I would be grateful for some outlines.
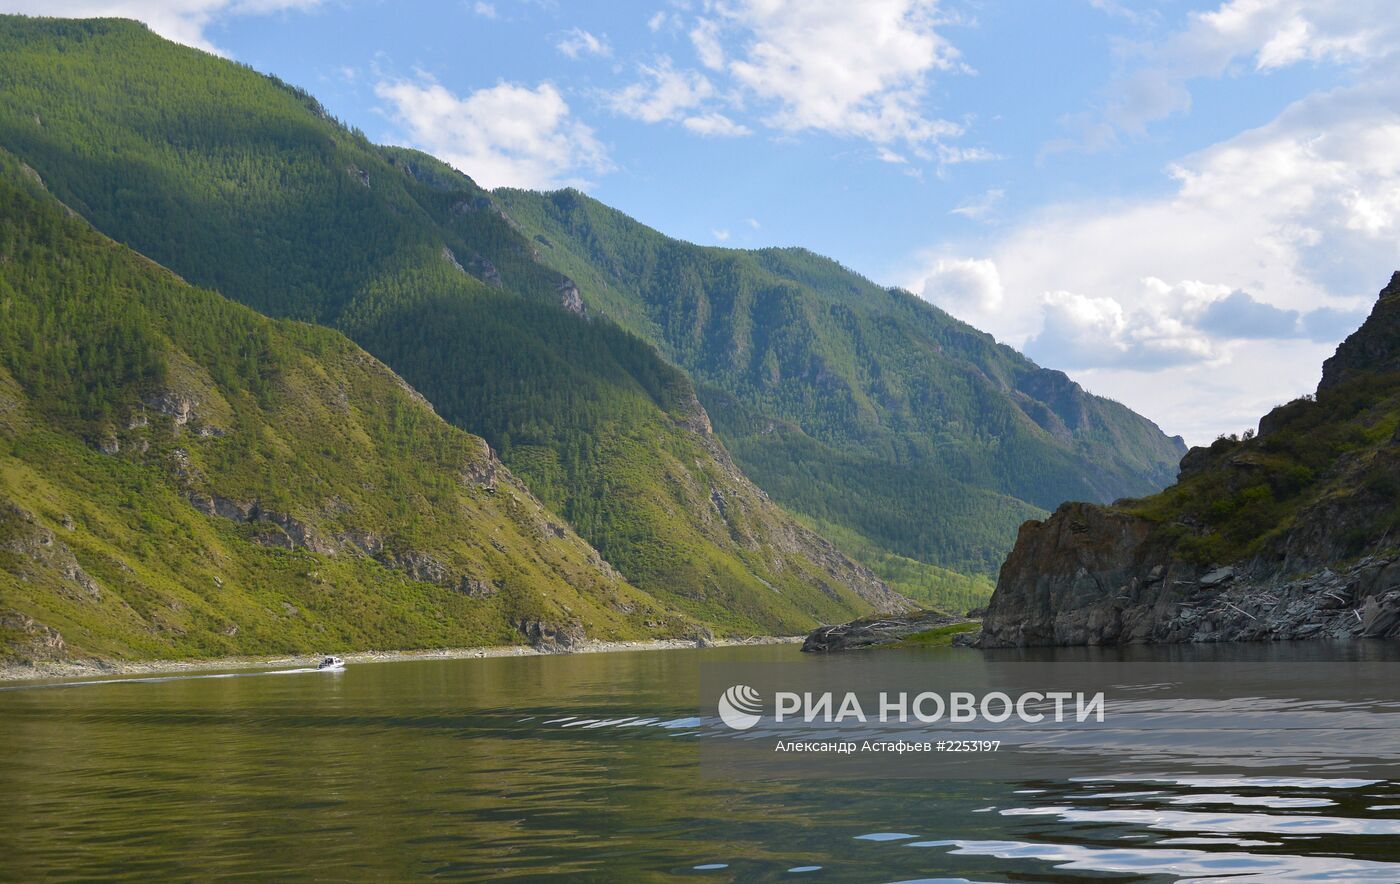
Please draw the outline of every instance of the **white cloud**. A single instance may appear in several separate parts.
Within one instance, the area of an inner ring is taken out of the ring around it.
[[[958,51],[936,31],[936,4],[930,0],[866,0],[857,4],[842,0],[745,0],[721,8],[724,26],[742,28],[744,48],[728,67],[736,80],[757,96],[776,104],[768,122],[779,129],[789,131],[815,130],[862,138],[881,144],[901,141],[911,145],[929,145],[962,133],[962,127],[949,121],[929,118],[921,110],[931,72],[960,69]]]
[[[641,65],[640,69],[645,79],[607,96],[607,103],[615,112],[650,123],[678,120],[715,94],[715,88],[706,77],[697,71],[677,71],[668,57],[662,57],[653,65]]]
[[[5,0],[0,6],[4,12],[44,16],[83,18],[98,17],[116,17],[134,19],[145,23],[151,30],[167,39],[221,55],[227,54],[211,43],[205,33],[207,27],[217,20],[239,15],[263,15],[287,11],[306,11],[320,5],[321,0]]]
[[[736,137],[751,134],[751,130],[717,111],[689,117],[683,120],[682,125],[689,130],[701,135],[720,137]]]
[[[1316,387],[1324,360],[1335,347],[1304,341],[1245,341],[1231,346],[1227,364],[1208,362],[1179,365],[1166,370],[1152,372],[1124,370],[1112,367],[1074,371],[1074,378],[1092,392],[1121,401],[1158,422],[1167,433],[1183,435],[1189,444],[1207,444],[1219,434],[1237,432],[1257,426],[1257,421],[1272,408]]]
[[[725,54],[719,38],[720,27],[718,21],[711,19],[699,19],[689,35],[696,52],[698,58],[705,67],[718,71],[724,67],[725,59]]]
[[[939,144],[933,152],[940,164],[945,166],[971,162],[982,162],[1000,158],[998,154],[984,148],[976,147],[964,147],[946,144]]]
[[[925,298],[958,317],[979,316],[993,313],[1001,307],[1005,293],[996,264],[988,259],[939,259],[923,279],[920,288]]]
[[[684,22],[680,15],[676,12],[663,9],[657,12],[648,19],[647,24],[648,29],[653,32],[668,31],[680,31],[684,26]]]
[[[755,218],[750,217],[745,219],[745,223],[753,230],[757,230],[761,228],[760,222]]]
[[[1184,39],[1188,46],[1208,56],[1252,56],[1258,69],[1279,68],[1302,61],[1354,62],[1389,55],[1393,50],[1393,39],[1400,29],[1395,20],[1393,4],[1382,0],[1349,0],[1344,4],[1327,0],[1230,0],[1214,11],[1197,15]]]
[[[938,29],[952,20],[939,17],[938,0],[716,0],[706,0],[687,33],[699,68],[677,68],[669,57],[643,69],[644,78],[613,95],[613,106],[632,116],[652,122],[677,119],[676,112],[642,114],[628,111],[654,102],[664,107],[676,106],[675,93],[687,96],[692,129],[703,134],[746,134],[761,125],[785,135],[819,132],[872,142],[886,161],[905,163],[915,160],[945,165],[990,159],[994,155],[984,149],[955,147],[946,142],[964,135],[965,123],[938,118],[928,112],[928,94],[935,74],[971,71]],[[676,13],[661,11],[647,23],[653,31],[681,29]],[[720,121],[740,121],[729,127]]]
[[[1122,306],[1113,298],[1094,298],[1062,290],[1045,293],[1042,297],[1043,326],[1041,333],[1027,342],[1026,351],[1048,364],[1065,368],[1085,368],[1080,360],[1083,355],[1092,354],[1096,357],[1116,361],[1127,352],[1129,345],[1125,340],[1128,324]]]
[[[572,29],[556,44],[556,49],[573,60],[585,55],[606,58],[612,56],[612,48],[606,36],[598,36],[576,27]]]
[[[1165,195],[1127,201],[1093,200],[1046,207],[974,246],[943,247],[925,255],[909,286],[952,312],[1055,367],[1079,368],[1096,386],[1165,424],[1186,392],[1161,395],[1173,383],[1206,383],[1225,398],[1216,404],[1224,426],[1213,426],[1204,410],[1181,430],[1199,439],[1234,428],[1239,414],[1287,400],[1314,385],[1322,356],[1360,322],[1373,297],[1400,264],[1400,80],[1378,77],[1358,86],[1314,94],[1294,103],[1272,121],[1176,161],[1166,170],[1174,187]],[[997,279],[1005,301],[965,296],[951,281],[968,278],[970,265],[978,265],[977,280]],[[1265,338],[1285,358],[1261,357]],[[1246,357],[1279,367],[1268,372],[1245,362]],[[1168,363],[1178,366],[1167,374],[1155,371]]]
[[[1207,335],[1161,307],[1160,303],[1148,302],[1131,315],[1118,300],[1110,297],[1091,297],[1062,290],[1045,293],[1041,298],[1043,324],[1039,333],[1025,343],[1025,353],[1043,364],[1065,369],[1078,369],[1109,366],[1141,371],[1217,359],[1215,348]]]
[[[499,15],[494,3],[486,2],[482,0],[477,0],[472,7],[473,12],[478,16],[491,20],[499,19]]]
[[[1193,79],[1225,75],[1242,63],[1264,73],[1304,62],[1350,65],[1367,64],[1392,55],[1400,41],[1400,21],[1390,0],[1230,0],[1211,11],[1189,13],[1186,27],[1161,42],[1134,46],[1127,52],[1125,71],[1112,85],[1099,121],[1090,116],[1073,119],[1086,129],[1090,147],[1112,143],[1112,134],[1101,127],[1140,135],[1150,123],[1190,109],[1192,100],[1188,85]]]
[[[731,232],[727,229],[721,228],[716,229],[712,229],[711,233],[716,240],[720,242],[725,242],[729,240],[731,236]]]
[[[1111,16],[1123,19],[1135,25],[1142,25],[1154,23],[1160,19],[1160,14],[1155,10],[1144,10],[1135,8],[1117,0],[1090,0],[1091,6]]]
[[[955,214],[974,220],[983,220],[990,217],[1005,196],[1005,190],[998,188],[994,188],[986,191],[978,196],[964,202],[950,210],[950,214]]]
[[[510,186],[539,189],[586,183],[580,176],[605,172],[611,168],[606,152],[589,127],[573,117],[567,104],[553,84],[545,83],[533,88],[505,82],[459,97],[434,81],[381,81],[376,87],[376,94],[390,105],[391,115],[402,128],[405,142],[447,161],[486,187]]]

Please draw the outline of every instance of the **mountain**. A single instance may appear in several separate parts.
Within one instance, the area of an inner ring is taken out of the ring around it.
[[[336,332],[297,322],[275,321],[183,281],[155,263],[100,235],[44,192],[37,173],[0,153],[0,659],[200,657],[226,654],[569,641],[578,635],[627,637],[695,633],[699,625],[630,585],[530,493],[479,439],[448,425],[391,370]]]
[[[777,499],[865,552],[870,550],[973,574],[993,574],[1020,523],[1067,499],[1109,500],[1156,491],[1171,480],[1185,444],[1116,402],[1088,394],[1059,371],[1047,370],[906,291],[879,287],[835,262],[801,249],[740,250],[702,247],[672,239],[574,190],[546,193],[500,190],[495,195],[509,216],[534,238],[542,261],[576,280],[587,307],[643,337],[691,374],[720,434],[742,468]]]
[[[465,175],[422,153],[377,145],[338,123],[308,94],[239,65],[161,40],[133,22],[7,18],[0,23],[0,145],[28,162],[62,200],[104,232],[192,280],[266,313],[336,327],[397,371],[451,423],[483,436],[530,488],[638,587],[709,622],[744,630],[786,630],[897,604],[886,584],[930,603],[961,609],[982,603],[1018,525],[1069,497],[1103,501],[1153,491],[1169,481],[1184,446],[1123,406],[1095,396],[906,292],[881,288],[827,259],[793,248],[750,252],[696,247],[662,235],[578,193],[486,192]]]
[[[76,21],[7,17],[0,21],[0,143],[36,171],[56,197],[103,232],[200,285],[273,316],[303,320],[339,329],[407,380],[448,422],[483,436],[545,506],[557,512],[627,580],[665,606],[731,632],[786,632],[903,603],[880,580],[774,504],[730,461],[687,377],[645,342],[603,318],[584,316],[572,281],[535,260],[534,245],[471,180],[422,154],[378,146],[336,122],[306,93],[234,63],[159,39],[137,23],[114,20]]]
[[[1047,520],[1025,525],[1002,571],[984,623],[983,645],[1094,644],[1309,638],[1400,637],[1400,395],[1400,276],[1397,272],[1382,291],[1369,318],[1325,363],[1317,393],[1274,409],[1260,421],[1258,433],[1221,438],[1208,447],[1193,448],[1182,461],[1179,481],[1159,494],[1106,507],[1068,503]]]

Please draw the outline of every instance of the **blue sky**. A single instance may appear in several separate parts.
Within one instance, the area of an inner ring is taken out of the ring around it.
[[[902,285],[1195,442],[1245,428],[1270,407],[1312,389],[1324,359],[1400,264],[1400,93],[1391,49],[1400,44],[1400,13],[1390,2],[1297,0],[863,0],[646,0],[642,2],[289,0],[0,0],[0,9],[68,15],[117,14],[142,19],[165,36],[230,56],[311,90],[336,115],[380,141],[414,145],[445,158],[487,186],[578,187],[671,235],[714,246],[801,245],[835,258],[881,283]]]

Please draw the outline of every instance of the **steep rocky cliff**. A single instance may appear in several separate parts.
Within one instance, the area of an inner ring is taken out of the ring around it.
[[[984,623],[983,647],[1366,637],[1400,638],[1400,381],[1400,276],[1397,272],[1382,292],[1369,319],[1327,360],[1317,394],[1281,406],[1260,420],[1260,433],[1221,438],[1207,448],[1193,448],[1182,461],[1178,482],[1158,495],[1104,506],[1065,503],[1048,520],[1026,522],[1003,568]]]

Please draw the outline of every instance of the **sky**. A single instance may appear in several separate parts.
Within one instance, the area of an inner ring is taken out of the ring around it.
[[[537,0],[0,0],[0,10],[55,15],[118,15],[139,19],[169,38],[244,62],[309,90],[338,117],[378,141],[417,147],[439,156],[488,187],[578,188],[668,234],[702,244],[743,248],[798,245],[829,256],[881,284],[902,286],[1103,395],[1112,396],[1196,445],[1250,427],[1270,408],[1314,389],[1323,360],[1362,319],[1400,261],[1400,6],[1388,0],[627,0],[591,3]]]

